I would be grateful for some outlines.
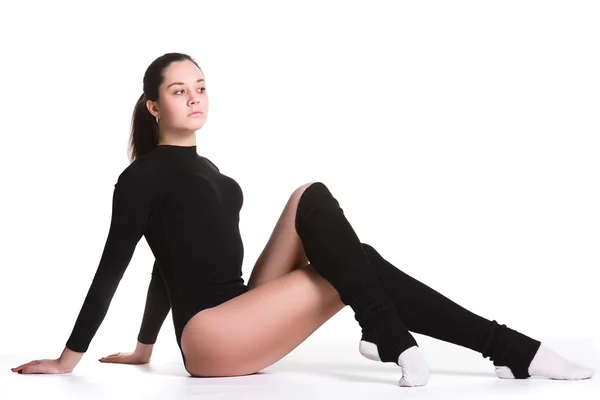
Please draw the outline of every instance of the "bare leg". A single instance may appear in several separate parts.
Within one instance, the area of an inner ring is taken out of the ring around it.
[[[297,188],[290,197],[266,245],[253,268],[248,284],[248,292],[216,307],[203,311],[195,316],[186,327],[182,345],[186,346],[188,372],[195,376],[230,376],[250,374],[271,365],[294,349],[319,327],[344,307],[336,290],[323,278],[311,268],[295,229],[294,222],[298,201],[308,183]],[[204,349],[200,342],[212,344]],[[212,337],[208,341],[206,335]],[[234,335],[242,333],[240,337]]]
[[[530,371],[535,375],[549,376],[558,379],[574,379],[591,377],[592,370],[573,367],[546,348],[540,348],[540,342],[498,323],[475,314],[403,272],[387,261],[370,245],[362,242],[363,248],[369,259],[383,288],[393,301],[398,315],[404,322],[410,331],[423,334],[477,351],[484,357],[490,357],[496,366],[497,375],[502,378],[527,377]],[[255,266],[250,281],[249,287],[254,287],[271,279],[279,277],[308,262],[299,237],[291,225],[298,203],[299,197],[310,183],[298,188],[291,196],[267,244]],[[359,350],[368,358],[374,359],[377,350],[365,348],[362,342]],[[514,371],[504,365],[515,358],[511,353],[517,355],[517,364],[524,364],[519,372],[513,364]],[[531,368],[527,369],[532,359]],[[545,368],[537,368],[541,364]]]
[[[282,276],[297,268],[307,265],[309,261],[305,253],[300,239],[294,227],[294,221],[299,199],[303,192],[312,183],[308,183],[299,187],[292,193],[281,214],[265,247],[258,258],[252,270],[251,275],[248,281],[248,288],[251,290],[256,287],[271,280]]]
[[[337,291],[308,264],[280,277],[271,280],[218,306],[199,312],[186,326],[182,343],[183,350],[187,356],[187,371],[194,376],[235,376],[251,374],[271,365],[285,356],[300,344],[319,327],[344,307]]]

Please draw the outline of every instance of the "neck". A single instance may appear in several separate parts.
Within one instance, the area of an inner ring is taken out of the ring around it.
[[[167,144],[158,144],[155,150],[163,154],[168,154],[173,155],[177,157],[182,157],[186,158],[191,155],[193,158],[197,157],[197,150],[196,145],[192,145],[186,146],[187,145]]]
[[[161,132],[160,135],[158,145],[184,146],[185,147],[196,146],[196,132],[194,131],[187,134],[172,134]]]

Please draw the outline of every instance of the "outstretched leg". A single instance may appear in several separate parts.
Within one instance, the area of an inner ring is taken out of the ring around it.
[[[540,342],[495,321],[491,321],[475,314],[459,305],[426,285],[403,272],[386,260],[370,244],[362,243],[364,249],[381,285],[391,299],[398,314],[410,331],[422,334],[465,347],[480,353],[484,358],[489,356],[496,367],[496,372],[500,378],[527,378],[533,375],[549,377],[555,379],[584,379],[593,376],[593,370],[576,366],[561,358]],[[370,357],[367,349],[365,356]]]
[[[314,269],[335,287],[343,303],[351,306],[355,313],[355,317],[362,329],[362,340],[376,346],[379,359],[384,362],[394,362],[402,368],[401,386],[421,386],[427,383],[429,376],[429,369],[419,349],[416,341],[397,314],[393,304],[381,286],[357,236],[344,214],[338,202],[323,183],[315,182],[305,189],[299,201],[296,217],[296,228],[306,254]]]

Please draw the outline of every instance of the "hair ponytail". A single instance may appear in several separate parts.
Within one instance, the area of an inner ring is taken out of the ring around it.
[[[144,75],[143,82],[143,93],[137,101],[134,108],[131,123],[131,131],[129,143],[130,151],[130,163],[154,150],[158,144],[159,134],[158,124],[155,117],[151,114],[146,105],[147,101],[150,100],[155,102],[159,102],[159,88],[164,80],[163,72],[172,62],[188,60],[192,62],[201,70],[199,66],[189,55],[181,53],[167,53],[155,60],[149,65]]]
[[[142,93],[135,106],[131,123],[130,150],[130,162],[132,162],[144,155],[152,151],[158,144],[158,125],[154,116],[151,114],[146,105],[146,96]]]

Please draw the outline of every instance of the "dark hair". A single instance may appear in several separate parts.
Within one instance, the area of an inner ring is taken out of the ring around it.
[[[151,114],[146,105],[147,100],[158,101],[159,95],[159,86],[163,83],[164,79],[163,72],[172,62],[188,60],[192,62],[201,70],[200,66],[188,55],[181,53],[166,53],[153,61],[148,67],[144,75],[143,82],[143,92],[135,106],[131,122],[131,133],[129,142],[130,156],[130,163],[155,149],[158,143],[158,124],[154,116]]]

